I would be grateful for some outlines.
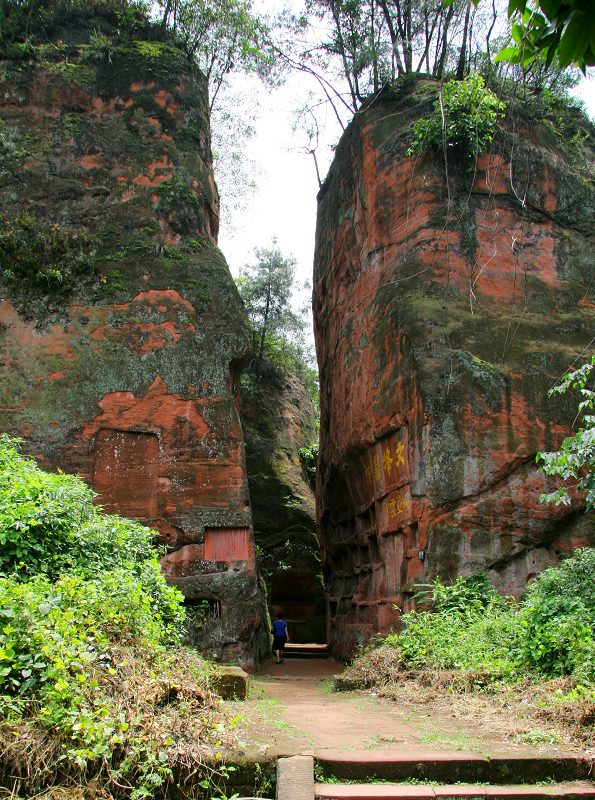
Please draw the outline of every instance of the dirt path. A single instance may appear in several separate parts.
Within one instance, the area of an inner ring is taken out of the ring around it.
[[[269,664],[252,676],[249,700],[237,704],[239,737],[245,742],[245,752],[251,759],[298,754],[317,754],[329,750],[355,750],[388,751],[395,753],[466,751],[483,754],[504,753],[559,754],[563,749],[552,745],[531,747],[516,744],[513,738],[491,728],[484,719],[458,719],[456,711],[417,703],[415,696],[401,705],[378,698],[371,692],[332,692],[331,677],[342,671],[343,666],[330,658],[317,660],[289,659],[282,665]]]

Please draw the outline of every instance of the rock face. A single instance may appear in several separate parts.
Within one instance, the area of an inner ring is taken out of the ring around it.
[[[316,530],[315,498],[300,459],[299,450],[312,444],[317,438],[314,407],[306,389],[297,377],[280,373],[270,361],[249,362],[243,373],[241,389],[242,405],[241,416],[245,439],[250,493],[253,515],[258,567],[266,582],[272,615],[282,612],[289,624],[291,640],[295,642],[326,642],[326,606],[319,546]]]
[[[560,553],[594,540],[578,501],[571,507],[549,508],[538,501],[548,484],[535,467],[535,452],[556,448],[575,417],[576,398],[548,401],[547,391],[571,364],[585,361],[595,324],[592,243],[595,197],[592,184],[580,170],[586,156],[593,157],[593,130],[583,120],[585,143],[570,146],[578,119],[567,119],[566,144],[552,135],[551,126],[531,123],[536,111],[516,103],[490,152],[470,164],[456,152],[448,155],[448,174],[442,156],[406,157],[412,120],[431,111],[437,87],[422,81],[396,95],[383,95],[354,120],[343,137],[319,199],[314,292],[315,325],[321,375],[321,450],[318,479],[319,525],[330,608],[330,643],[335,653],[346,658],[360,642],[399,623],[394,604],[411,609],[414,584],[439,576],[446,580],[486,569],[500,592],[519,595],[530,576],[557,561]]]
[[[218,197],[212,174],[206,81],[176,49],[152,41],[107,46],[46,44],[27,51],[29,60],[1,62],[0,233],[2,369],[0,375],[0,428],[25,439],[25,448],[45,466],[78,473],[95,488],[105,509],[139,519],[158,530],[169,551],[162,562],[165,573],[185,594],[189,606],[200,604],[201,629],[192,633],[211,654],[252,664],[262,643],[263,596],[256,575],[243,439],[238,410],[239,362],[250,346],[245,313],[221,252],[217,249]]]

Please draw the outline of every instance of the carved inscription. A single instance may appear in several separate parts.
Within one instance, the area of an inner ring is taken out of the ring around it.
[[[361,458],[360,469],[365,485],[364,497],[368,504],[372,503],[374,499],[380,499],[396,488],[405,484],[409,478],[409,471],[407,461],[407,432],[405,428],[401,430],[390,434],[364,453]]]
[[[244,561],[253,561],[254,556],[250,532],[248,528],[233,529],[228,527],[218,529],[207,529],[205,533],[205,559],[211,561],[223,561],[227,562]]]

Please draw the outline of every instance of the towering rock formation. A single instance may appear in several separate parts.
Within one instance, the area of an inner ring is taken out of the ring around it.
[[[326,642],[326,605],[319,545],[316,530],[315,498],[300,459],[299,450],[310,445],[317,440],[315,409],[305,387],[297,377],[281,373],[271,362],[264,359],[249,362],[243,370],[241,392],[242,406],[241,417],[245,438],[249,484],[259,568],[267,584],[270,608],[274,614],[282,611],[290,626],[292,642]]]
[[[451,149],[446,170],[444,156],[406,157],[413,120],[430,112],[438,90],[435,83],[420,81],[396,94],[384,94],[355,118],[341,140],[333,166],[319,196],[314,295],[316,336],[321,370],[321,451],[318,487],[320,533],[330,606],[330,641],[335,653],[346,657],[367,637],[399,623],[396,608],[409,609],[415,583],[487,570],[501,592],[519,594],[529,577],[558,559],[559,554],[594,538],[578,502],[571,507],[551,508],[538,501],[547,481],[535,470],[535,452],[557,448],[575,414],[576,398],[548,401],[547,391],[570,365],[586,359],[595,324],[592,242],[595,196],[584,162],[593,158],[593,129],[583,120],[561,113],[566,131],[558,138],[549,123],[532,122],[540,107],[509,103],[509,119],[489,152],[471,164]]]
[[[207,84],[179,50],[154,41],[94,42],[78,30],[76,45],[58,41],[33,47],[14,45],[14,58],[0,66],[0,236],[2,369],[0,375],[0,428],[25,439],[25,448],[46,467],[78,473],[95,488],[105,509],[140,519],[158,530],[169,549],[162,562],[165,573],[201,611],[200,643],[222,658],[253,662],[258,650],[263,608],[256,572],[242,432],[238,412],[238,363],[250,346],[244,310],[221,252],[217,249],[218,197],[212,174]],[[202,613],[208,605],[207,624],[202,627]]]

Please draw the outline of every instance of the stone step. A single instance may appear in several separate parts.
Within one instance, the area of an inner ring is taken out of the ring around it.
[[[432,781],[450,785],[459,783],[526,784],[548,781],[556,782],[588,780],[591,776],[589,759],[570,756],[556,756],[525,754],[496,754],[488,756],[474,752],[414,751],[397,756],[393,751],[325,751],[317,756],[317,769],[324,778],[332,777],[344,781],[364,782],[377,779],[398,783],[409,780]]]
[[[315,784],[315,798],[322,800],[470,800],[476,798],[483,800],[593,800],[595,796],[595,784],[587,782],[544,785],[474,785],[470,784],[433,786],[390,783],[364,784]]]
[[[284,658],[298,658],[303,659],[326,658],[330,655],[327,644],[301,643],[289,643],[285,645],[284,652]]]

